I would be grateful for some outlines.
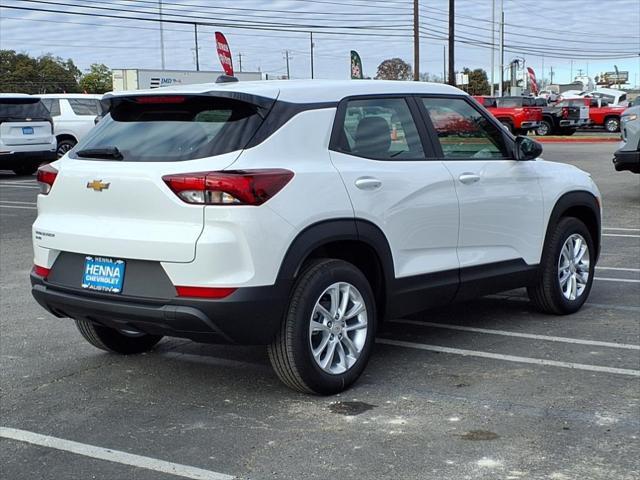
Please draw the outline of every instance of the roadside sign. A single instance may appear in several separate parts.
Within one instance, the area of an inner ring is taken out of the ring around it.
[[[228,43],[224,35],[220,32],[215,32],[216,45],[218,56],[224,71],[226,75],[233,76],[234,72],[232,61],[232,57]]]

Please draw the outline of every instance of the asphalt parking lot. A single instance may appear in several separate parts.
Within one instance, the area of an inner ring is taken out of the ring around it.
[[[0,171],[0,428],[0,477],[4,479],[222,479],[234,477],[256,479],[468,479],[637,480],[640,464],[640,176],[614,170],[610,160],[616,143],[591,144],[545,144],[545,159],[572,163],[592,174],[604,195],[603,248],[591,297],[583,310],[569,317],[548,317],[533,310],[520,290],[461,304],[388,323],[380,333],[375,353],[363,377],[352,389],[336,397],[313,397],[295,393],[282,386],[271,369],[264,348],[203,345],[179,339],[164,339],[152,353],[121,358],[95,349],[82,339],[71,321],[47,315],[30,296],[28,275],[32,262],[30,226],[35,217],[35,179]]]

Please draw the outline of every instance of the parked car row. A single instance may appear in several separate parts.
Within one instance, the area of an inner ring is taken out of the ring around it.
[[[37,96],[11,93],[13,94],[0,94],[0,168],[13,170],[16,174],[23,175],[33,174],[41,163],[52,161],[62,156],[72,148],[93,128],[96,118],[101,115],[100,95],[74,94],[53,94]]]

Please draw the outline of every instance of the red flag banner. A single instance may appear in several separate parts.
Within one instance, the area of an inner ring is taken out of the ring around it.
[[[528,74],[531,91],[534,95],[538,95],[539,90],[538,87],[535,74],[533,69],[531,67],[527,67]]]
[[[224,71],[228,75],[233,76],[234,72],[233,68],[231,52],[227,41],[224,35],[220,32],[215,32],[216,45],[217,49],[218,56]]]

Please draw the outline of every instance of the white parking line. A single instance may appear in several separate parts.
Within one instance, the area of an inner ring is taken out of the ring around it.
[[[0,203],[0,208],[7,208],[22,209],[26,209],[37,210],[37,207],[26,206],[12,205],[4,204]]]
[[[621,279],[617,278],[599,277],[594,277],[595,280],[606,281],[614,282],[635,283],[640,283],[640,280],[632,279]]]
[[[640,232],[640,228],[620,228],[608,227],[604,227],[603,230],[623,231],[636,231]]]
[[[598,341],[534,334],[472,327],[450,324],[444,324],[432,322],[424,322],[405,319],[391,320],[390,323],[396,323],[430,327],[479,333],[532,339],[584,345],[635,350],[640,350],[640,345],[626,344],[611,342]]]
[[[635,238],[640,238],[640,235],[628,234],[615,234],[603,233],[602,236],[607,237],[616,237]]]
[[[165,461],[106,448],[94,446],[22,430],[4,427],[0,427],[0,437],[58,450],[65,451],[84,456],[145,469],[170,474],[181,477],[198,480],[231,480],[236,477],[224,474],[185,465]]]
[[[432,345],[382,338],[377,338],[376,343],[400,347],[466,356],[478,357],[520,363],[532,364],[565,368],[588,371],[608,373],[640,377],[640,370],[636,370],[601,366],[583,364],[518,356],[500,354],[481,351],[477,351],[447,347]]]
[[[36,202],[32,202],[16,201],[4,200],[0,200],[0,203],[19,204],[33,205],[37,205]]]
[[[597,266],[594,268],[601,270],[621,271],[636,272],[640,272],[640,269],[634,268],[629,268],[609,267],[603,267]]]

